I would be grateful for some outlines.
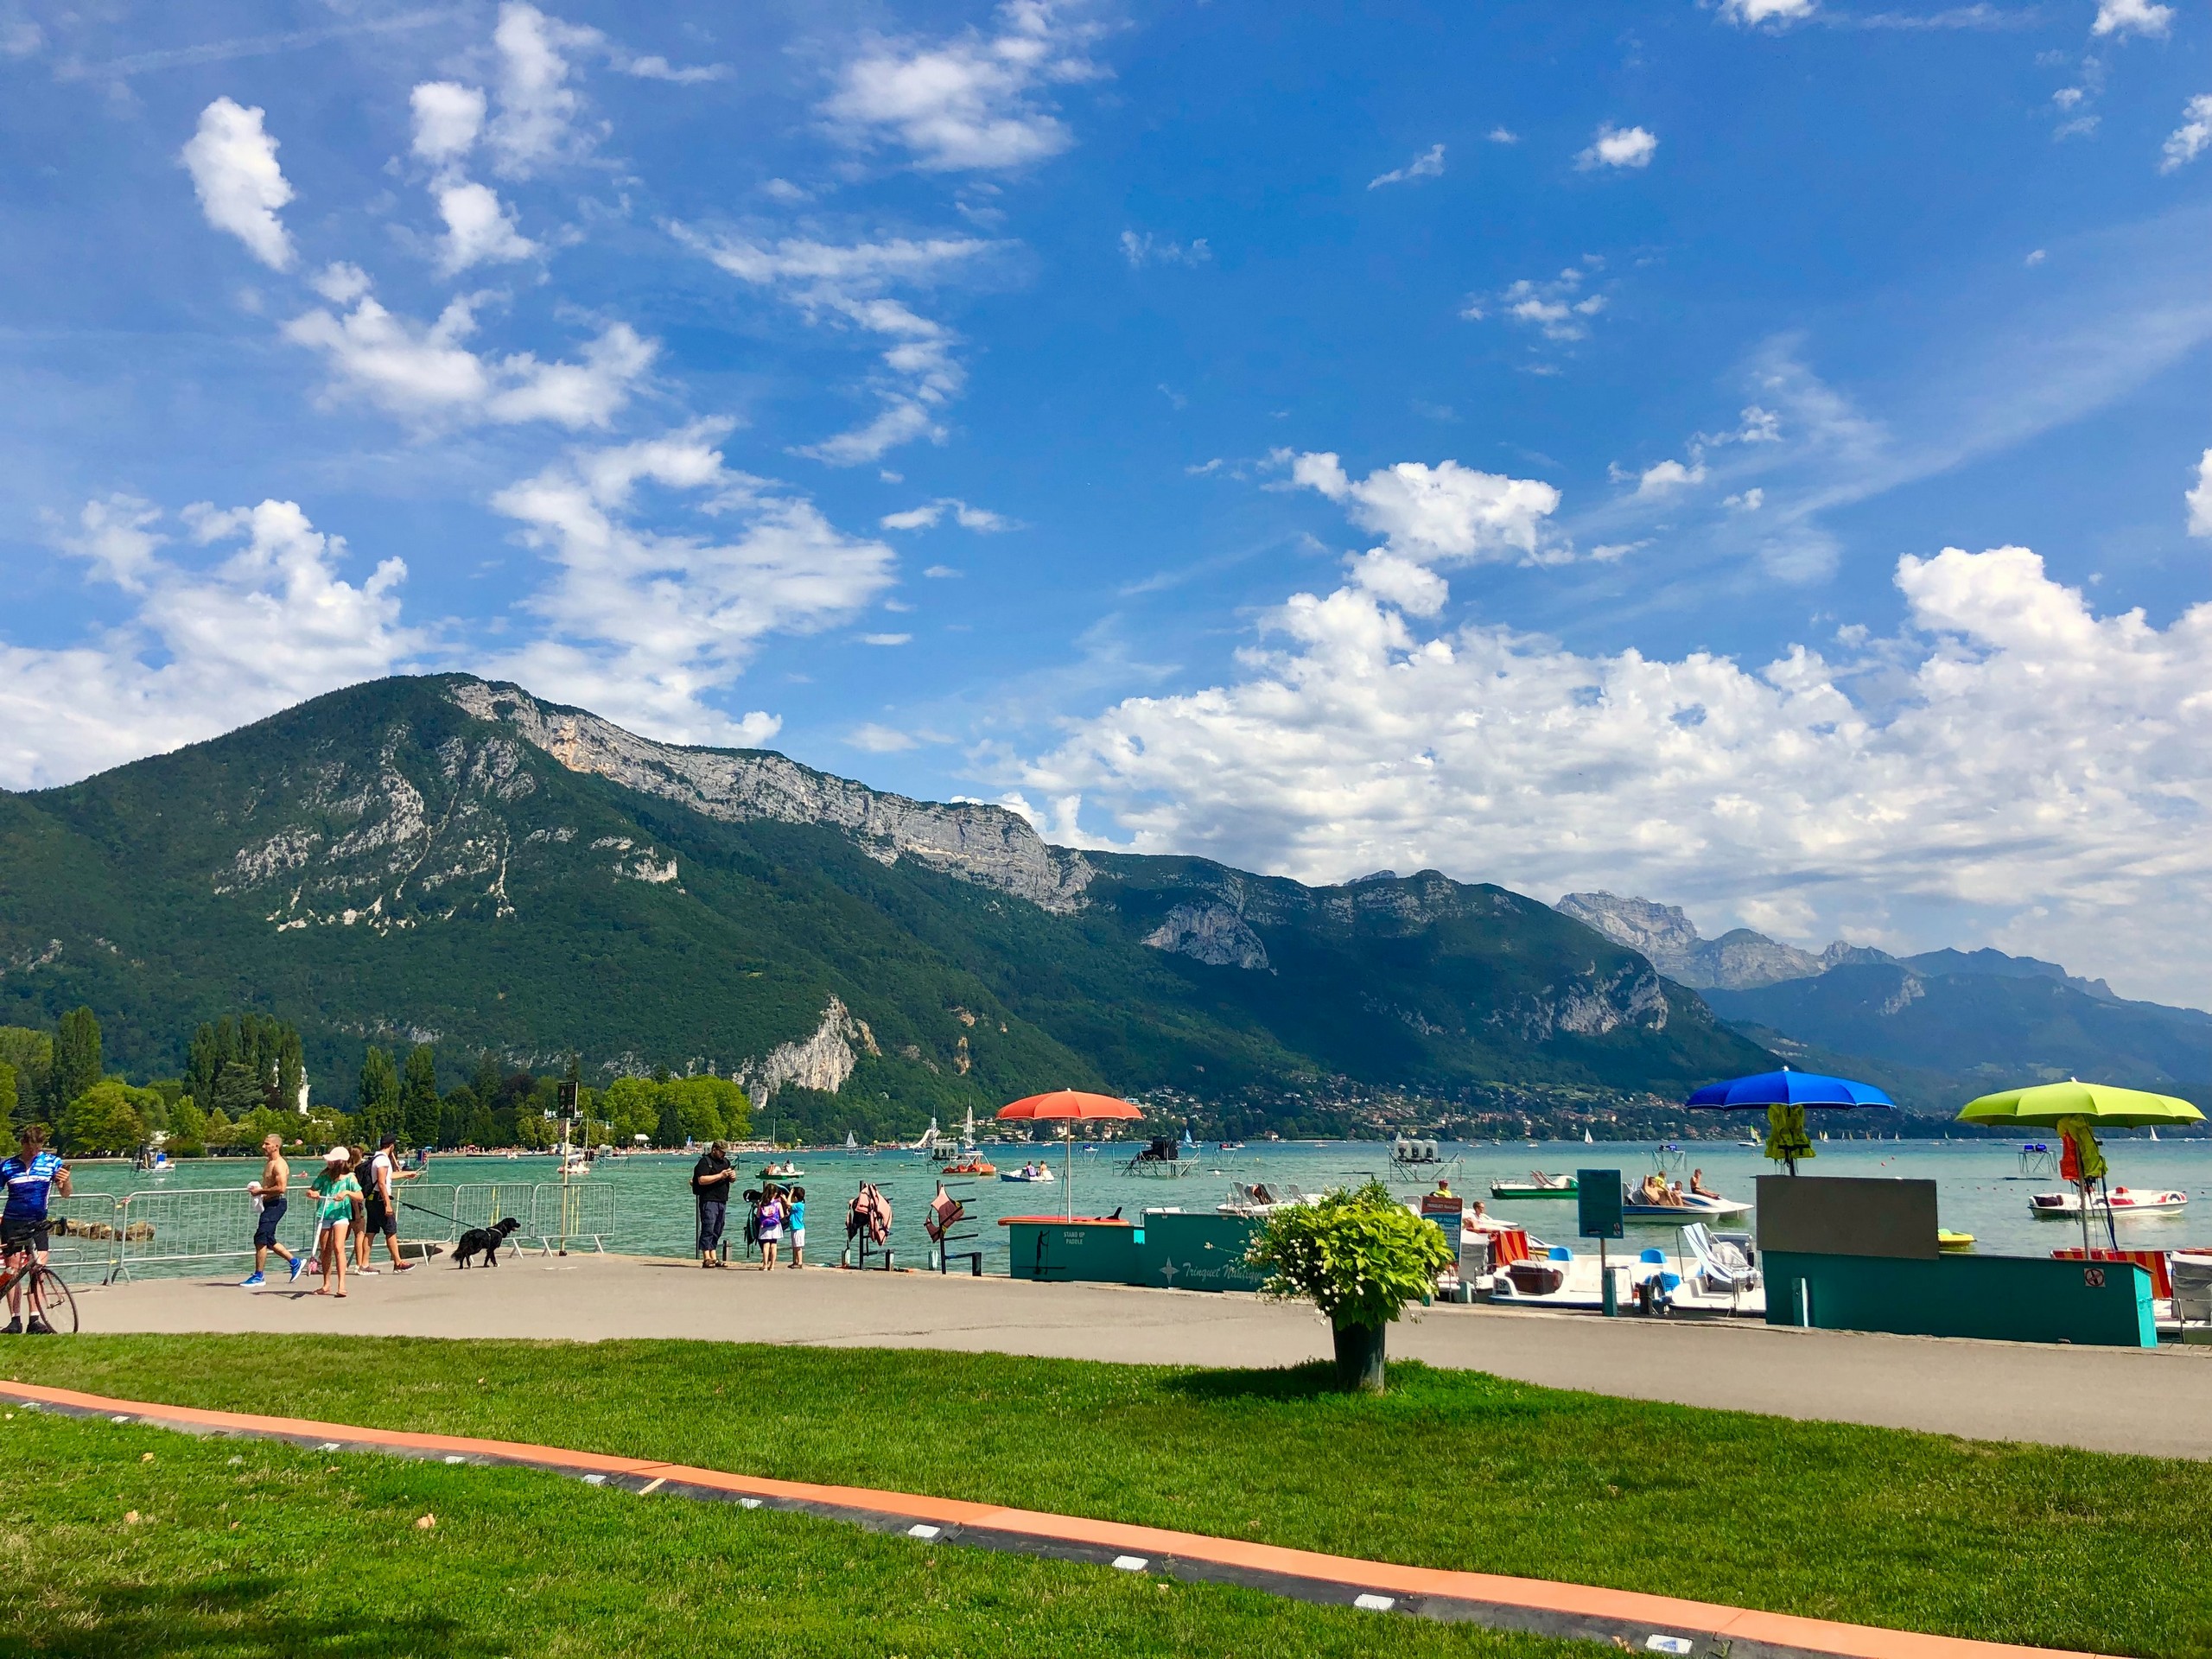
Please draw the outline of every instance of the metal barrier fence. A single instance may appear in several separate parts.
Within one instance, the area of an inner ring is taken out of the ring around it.
[[[619,1235],[619,1214],[613,1189],[582,1182],[568,1185],[541,1185],[535,1187],[529,1232],[546,1249],[565,1254],[572,1243],[588,1240],[595,1250],[605,1254],[609,1242]]]
[[[258,1217],[251,1197],[239,1188],[132,1192],[117,1202],[118,1247],[110,1277],[122,1280],[148,1269],[251,1258]],[[302,1188],[290,1198],[276,1231],[276,1241],[297,1256],[312,1253],[315,1233],[316,1200]]]
[[[122,1245],[125,1224],[122,1214],[122,1201],[110,1195],[92,1194],[81,1197],[50,1199],[48,1208],[50,1220],[48,1264],[73,1285],[102,1283],[112,1276]]]
[[[189,1269],[193,1264],[249,1259],[257,1218],[250,1197],[240,1189],[133,1192],[119,1198],[103,1197],[55,1201],[54,1211],[70,1220],[67,1233],[54,1236],[52,1264],[74,1282],[97,1282]],[[518,1221],[517,1242],[529,1241],[549,1251],[562,1251],[582,1241],[603,1254],[620,1236],[620,1212],[613,1190],[582,1185],[503,1183],[427,1185],[410,1182],[398,1188],[401,1239],[452,1244],[463,1232],[512,1217]],[[316,1232],[315,1197],[298,1187],[277,1229],[277,1241],[298,1255],[311,1253]]]

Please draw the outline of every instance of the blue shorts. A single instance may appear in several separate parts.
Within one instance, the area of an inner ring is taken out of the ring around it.
[[[282,1196],[264,1200],[254,1235],[254,1246],[257,1249],[265,1249],[276,1245],[277,1228],[288,1208],[288,1200]]]

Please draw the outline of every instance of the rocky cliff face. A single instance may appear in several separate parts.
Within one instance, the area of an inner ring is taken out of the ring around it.
[[[1567,894],[1554,907],[1644,956],[1666,976],[1692,988],[1747,989],[1819,975],[1837,961],[1882,955],[1838,943],[1820,957],[1745,929],[1736,929],[1714,940],[1702,939],[1683,909],[1598,892]]]
[[[1153,948],[1183,955],[1206,964],[1256,970],[1268,970],[1269,964],[1265,945],[1239,914],[1221,903],[1181,904],[1173,906],[1158,926],[1144,937],[1142,943]]]
[[[994,805],[922,803],[814,771],[776,753],[679,747],[642,738],[588,712],[542,704],[517,686],[461,680],[449,690],[453,702],[480,720],[499,723],[572,771],[596,774],[723,821],[764,819],[835,827],[887,865],[904,856],[959,878],[1026,899],[1051,912],[1065,913],[1080,908],[1092,872],[1081,854],[1048,846],[1021,817]]]
[[[779,1045],[762,1058],[744,1062],[732,1074],[759,1102],[771,1099],[779,1088],[789,1085],[836,1094],[851,1077],[858,1063],[855,1045],[871,1056],[880,1056],[881,1051],[867,1023],[853,1016],[841,999],[833,995],[828,999],[819,1027],[804,1040]]]

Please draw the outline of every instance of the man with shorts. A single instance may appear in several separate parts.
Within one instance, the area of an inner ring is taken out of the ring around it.
[[[366,1222],[360,1237],[358,1271],[372,1275],[379,1270],[367,1265],[374,1238],[381,1233],[394,1271],[404,1272],[416,1264],[400,1259],[397,1241],[397,1201],[394,1183],[417,1177],[421,1171],[401,1171],[395,1135],[387,1133],[370,1164],[365,1193]]]
[[[71,1172],[57,1155],[46,1149],[44,1127],[29,1123],[22,1129],[19,1154],[0,1162],[0,1180],[6,1187],[5,1209],[0,1209],[0,1257],[10,1274],[22,1274],[33,1255],[41,1265],[47,1261],[49,1235],[48,1205],[50,1191],[65,1198],[71,1195]],[[10,1320],[0,1333],[52,1334],[35,1294],[27,1325],[22,1315],[22,1286],[19,1279],[9,1287]]]
[[[288,1208],[289,1165],[281,1154],[282,1139],[272,1132],[264,1141],[264,1167],[259,1180],[248,1186],[258,1210],[254,1238],[254,1264],[252,1273],[241,1282],[243,1287],[258,1287],[265,1283],[263,1269],[267,1254],[272,1249],[289,1264],[289,1282],[297,1281],[305,1262],[276,1241],[277,1229]]]

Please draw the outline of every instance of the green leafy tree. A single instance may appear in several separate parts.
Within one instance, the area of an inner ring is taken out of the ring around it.
[[[356,1134],[373,1145],[385,1133],[397,1134],[404,1123],[400,1104],[400,1078],[390,1052],[372,1046],[366,1050],[358,1084]]]
[[[477,1101],[487,1108],[495,1104],[500,1095],[505,1078],[504,1069],[498,1057],[492,1050],[486,1049],[480,1053],[468,1087]]]
[[[0,1027],[0,1063],[12,1067],[17,1082],[14,1116],[18,1123],[37,1121],[48,1095],[53,1054],[53,1038],[49,1033],[18,1027]]]
[[[442,1103],[437,1090],[435,1048],[424,1043],[410,1050],[404,1063],[401,1077],[399,1100],[404,1134],[410,1146],[429,1147],[437,1144],[442,1128]]]
[[[174,1154],[196,1156],[204,1154],[207,1149],[207,1116],[192,1096],[181,1096],[170,1111],[170,1127],[165,1147]]]
[[[12,1122],[16,1116],[20,1095],[16,1066],[3,1060],[0,1060],[0,1119]]]
[[[225,1062],[217,1076],[212,1097],[212,1105],[233,1121],[267,1106],[267,1099],[260,1080],[245,1061],[235,1059]]]
[[[1371,1177],[1360,1189],[1332,1191],[1315,1204],[1282,1205],[1271,1211],[1249,1246],[1247,1262],[1268,1274],[1262,1294],[1274,1300],[1310,1300],[1333,1326],[1338,1382],[1344,1389],[1380,1393],[1385,1385],[1385,1332],[1407,1305],[1431,1294],[1438,1276],[1455,1262],[1442,1230],[1415,1215]]]
[[[207,1113],[202,1130],[203,1143],[210,1152],[221,1151],[231,1145],[234,1128],[232,1122],[219,1108]]]
[[[101,1029],[96,1014],[89,1007],[79,1007],[61,1015],[54,1045],[51,1100],[57,1110],[73,1102],[102,1080],[104,1075]]]
[[[99,1155],[119,1154],[143,1145],[148,1132],[141,1106],[153,1091],[131,1088],[118,1077],[99,1081],[75,1098],[60,1114],[57,1131],[64,1152]]]
[[[278,1039],[276,1059],[276,1100],[271,1103],[276,1110],[297,1113],[305,1077],[303,1047],[297,1027],[287,1024],[282,1028]]]
[[[744,1090],[728,1079],[710,1076],[678,1079],[667,1085],[667,1093],[677,1107],[683,1137],[704,1141],[719,1138],[746,1139],[751,1134],[751,1103]]]

